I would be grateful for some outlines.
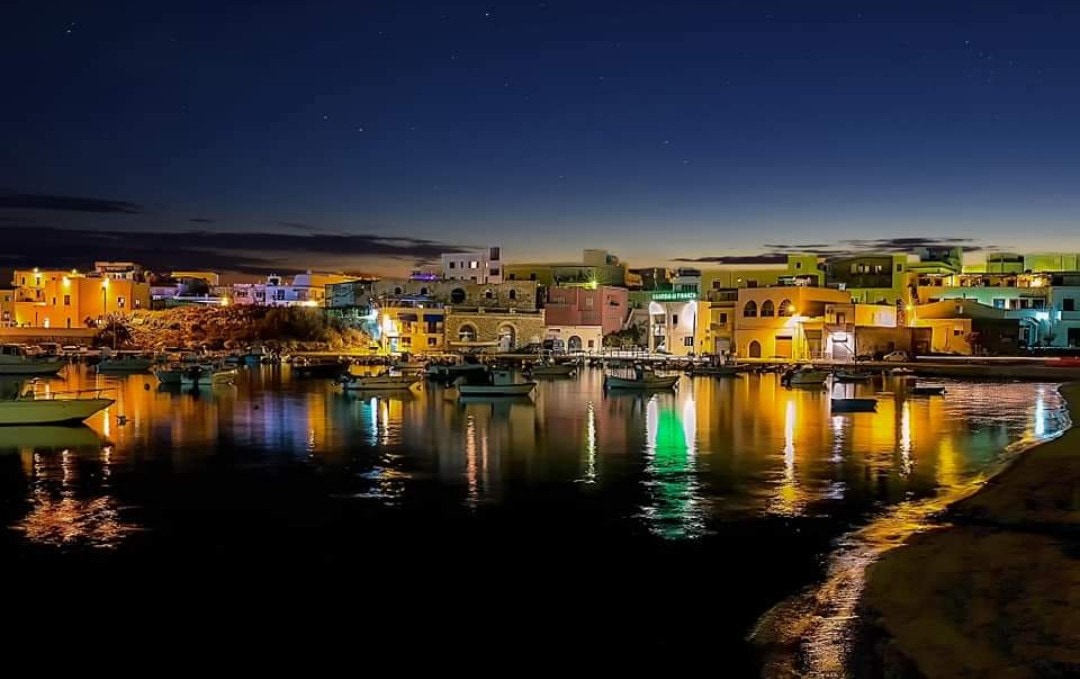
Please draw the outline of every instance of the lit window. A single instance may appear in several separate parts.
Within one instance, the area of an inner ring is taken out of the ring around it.
[[[472,269],[478,269],[479,267],[479,262],[475,260],[471,260],[469,264],[469,268]]]
[[[124,309],[125,307],[125,298],[121,296],[117,298],[117,305],[119,309]]]
[[[688,336],[684,338],[684,347],[693,347],[693,337],[689,336]]]
[[[70,295],[64,295],[64,305],[66,306],[70,306],[71,299]]]

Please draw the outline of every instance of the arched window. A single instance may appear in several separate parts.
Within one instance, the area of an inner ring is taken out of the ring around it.
[[[458,331],[458,338],[460,341],[467,342],[475,341],[477,336],[476,328],[470,324],[463,324]]]
[[[516,300],[517,298],[517,294],[516,290],[511,289],[508,293],[508,298],[511,300]]]
[[[488,289],[490,290],[485,290],[484,297],[485,295],[485,299],[490,300],[494,298],[494,294],[492,290]]]
[[[401,287],[395,287],[394,290],[394,294],[397,295],[401,295],[403,291]]]
[[[757,317],[758,313],[757,303],[752,300],[748,301],[744,307],[743,313],[744,317]]]
[[[450,299],[451,303],[459,305],[463,303],[466,298],[466,294],[464,289],[460,288],[456,288],[451,291],[450,295]]]
[[[751,358],[760,358],[762,350],[761,349],[761,345],[756,339],[750,342],[748,349],[748,356]]]
[[[793,311],[794,307],[793,303],[789,300],[786,299],[781,302],[778,315],[782,317],[789,317],[793,315]]]
[[[760,311],[760,315],[763,317],[771,317],[775,316],[775,310],[773,302],[771,300],[767,300],[762,303]]]
[[[427,296],[428,294],[428,288],[423,286],[420,290],[420,295],[423,296]]]

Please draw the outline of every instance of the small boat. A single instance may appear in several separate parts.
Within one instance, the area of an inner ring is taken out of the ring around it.
[[[909,388],[908,393],[914,396],[940,396],[946,394],[946,388],[943,386],[937,386],[929,385],[921,386],[917,385]]]
[[[31,390],[14,399],[0,401],[0,426],[23,425],[43,425],[73,423],[78,423],[115,403],[112,399],[101,397],[99,391],[54,392],[47,395],[36,395]],[[91,392],[94,396],[83,396]]]
[[[340,374],[344,366],[337,359],[325,360],[310,359],[305,357],[297,357],[293,359],[292,366],[293,374],[299,377],[314,378],[335,378]]]
[[[834,398],[830,400],[833,413],[856,412],[876,412],[877,400],[872,398]]]
[[[231,383],[239,372],[234,368],[224,368],[208,365],[198,365],[185,368],[180,374],[180,384],[186,387],[196,387]]]
[[[818,370],[808,366],[797,369],[790,369],[781,375],[780,381],[782,385],[791,387],[800,386],[823,386],[829,377],[829,373],[823,370]]]
[[[890,374],[894,376],[910,376],[915,375],[915,371],[912,369],[904,367],[898,367],[891,370]]]
[[[64,365],[58,356],[52,356],[36,355],[25,346],[14,344],[0,345],[0,375],[48,376],[57,374]]]
[[[634,377],[626,377],[611,375],[604,375],[604,389],[629,390],[662,390],[674,388],[680,379],[680,375],[658,375],[651,370],[636,366]]]
[[[408,375],[395,375],[387,374],[372,376],[361,376],[346,374],[339,377],[336,381],[345,391],[372,391],[409,390],[421,382],[419,377]]]
[[[97,364],[96,369],[98,373],[124,374],[145,372],[155,365],[155,359],[151,357],[135,354],[114,354],[109,356],[105,357]]]
[[[568,363],[538,363],[527,367],[526,372],[533,376],[568,376],[573,375],[576,371],[576,366]]]
[[[528,395],[536,387],[536,382],[516,382],[510,370],[492,370],[481,376],[460,376],[454,382],[460,397],[490,397],[519,396]]]
[[[154,375],[160,384],[165,385],[177,385],[181,383],[181,378],[184,371],[191,368],[190,366],[176,365],[171,365],[154,371]]]
[[[873,373],[866,371],[855,371],[839,370],[834,373],[834,379],[839,382],[854,383],[858,382],[859,383],[871,381],[873,378]]]

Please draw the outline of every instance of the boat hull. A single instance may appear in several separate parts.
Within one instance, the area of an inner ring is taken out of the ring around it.
[[[575,367],[571,365],[560,365],[556,366],[541,366],[530,368],[530,374],[537,377],[544,376],[569,376],[575,372]]]
[[[37,425],[75,423],[81,422],[113,404],[113,399],[93,398],[91,399],[59,399],[37,400],[31,399],[0,402],[0,426]]]
[[[64,363],[57,361],[42,361],[40,362],[12,363],[4,363],[0,364],[0,375],[39,376],[48,376],[57,374],[62,368]]]
[[[875,412],[877,404],[876,399],[867,399],[854,398],[850,399],[832,399],[831,404],[832,411],[838,413],[851,412],[849,413],[860,412]]]
[[[230,370],[211,373],[209,372],[197,375],[182,374],[180,377],[180,384],[187,387],[208,386],[215,384],[226,384],[232,382],[237,374],[236,370]]]
[[[457,387],[460,397],[500,397],[523,396],[530,394],[536,385],[535,382],[526,382],[503,385],[474,385],[462,384]]]
[[[396,380],[384,378],[358,378],[351,381],[341,383],[342,388],[346,391],[395,391],[408,390],[420,383],[419,379],[413,378]]]
[[[626,390],[659,390],[672,389],[677,383],[680,377],[676,376],[671,376],[667,377],[658,377],[642,380],[624,378],[610,377],[605,378],[605,388],[609,389]]]
[[[837,372],[834,376],[837,381],[849,383],[864,382],[872,381],[873,375],[869,373],[853,373]]]
[[[146,372],[154,365],[154,361],[150,358],[145,360],[128,360],[117,362],[111,362],[107,360],[100,362],[96,367],[98,373],[113,374],[130,374]]]

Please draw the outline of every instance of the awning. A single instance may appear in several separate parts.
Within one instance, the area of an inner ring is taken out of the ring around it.
[[[423,317],[424,322],[444,322],[444,316],[440,314],[424,314]]]

